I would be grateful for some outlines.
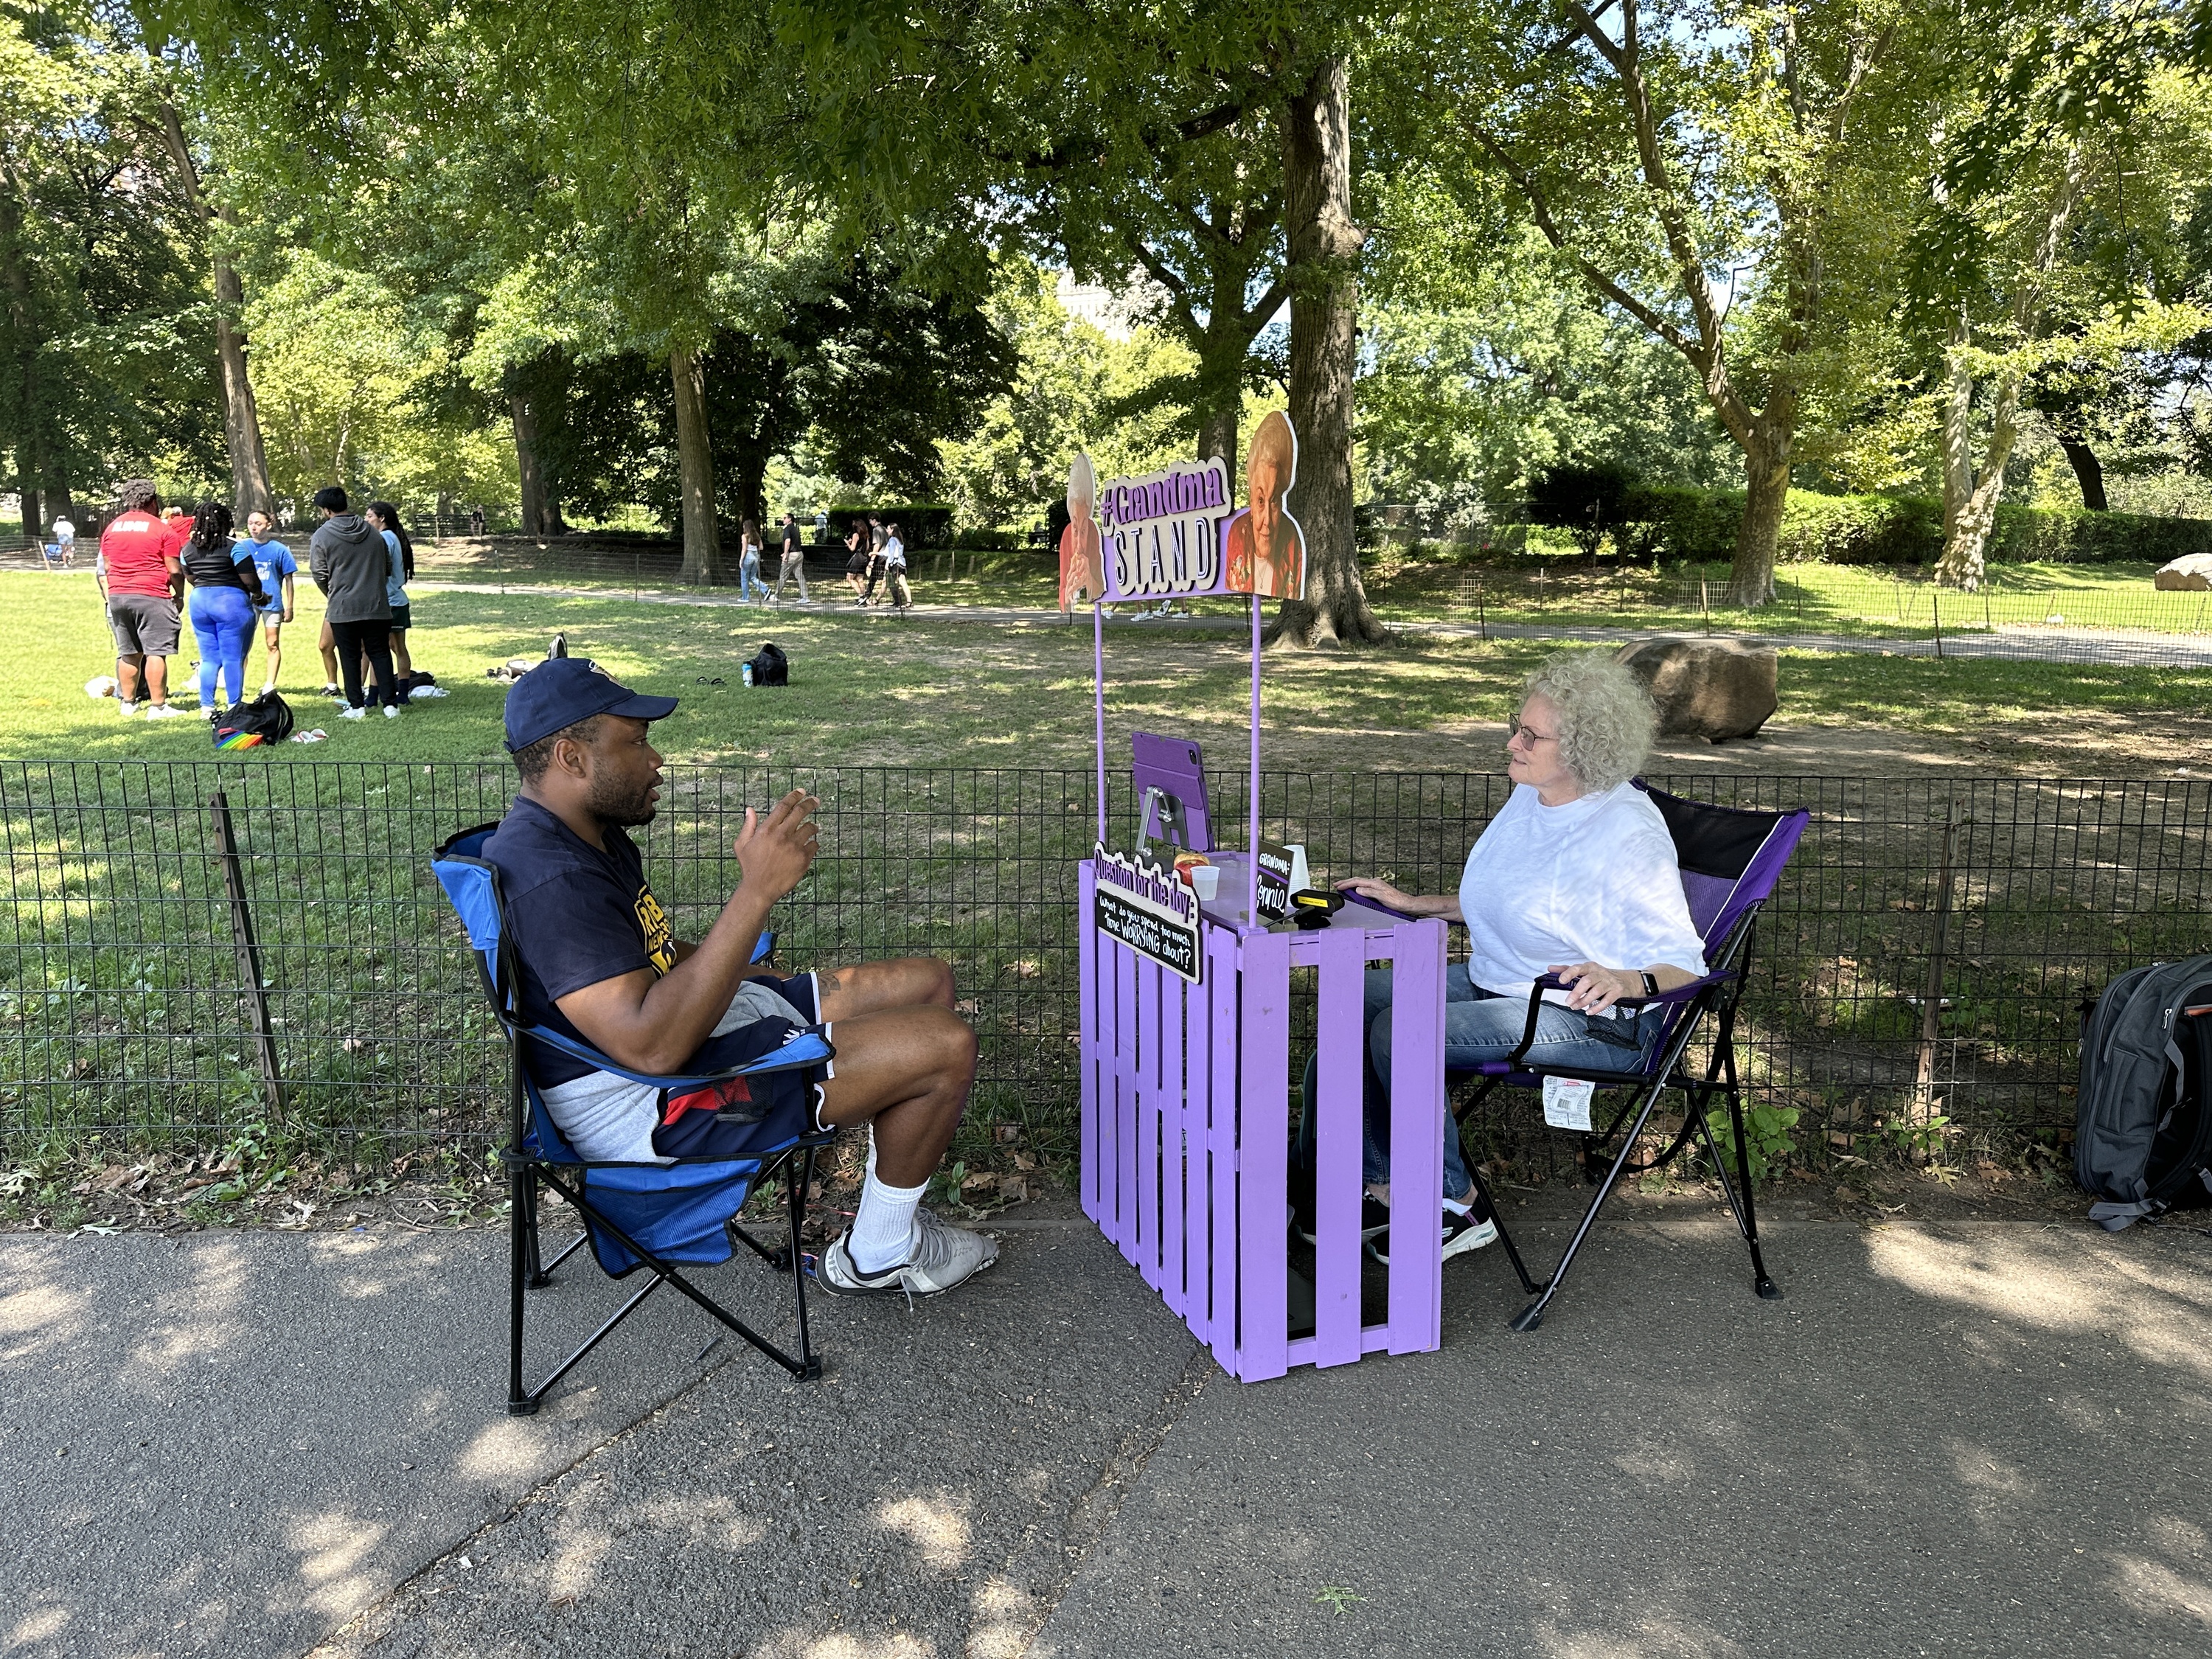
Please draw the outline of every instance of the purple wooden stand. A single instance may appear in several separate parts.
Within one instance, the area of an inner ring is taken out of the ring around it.
[[[1364,967],[1373,961],[1393,968],[1392,1202],[1399,1214],[1431,1218],[1441,1213],[1444,922],[1433,919],[1392,923],[1379,912],[1350,905],[1318,933],[1275,933],[1203,920],[1204,981],[1196,987],[1096,932],[1093,864],[1081,865],[1079,927],[1082,1024],[1081,1198],[1085,1210],[1231,1375],[1247,1382],[1282,1376],[1291,1365],[1351,1364],[1370,1352],[1431,1352],[1440,1346],[1441,1255],[1437,1248],[1394,1250],[1384,1323],[1361,1325],[1362,1059]],[[1288,1337],[1286,1170],[1293,1083],[1290,1006],[1291,967],[1319,969],[1315,1334]]]

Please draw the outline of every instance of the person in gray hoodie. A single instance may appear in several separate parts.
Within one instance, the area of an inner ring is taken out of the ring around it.
[[[310,574],[326,600],[326,619],[343,678],[345,706],[340,716],[356,720],[366,717],[362,684],[362,660],[365,654],[375,681],[369,693],[383,704],[385,718],[397,718],[400,707],[390,651],[390,611],[386,593],[391,557],[382,535],[350,511],[345,489],[335,484],[318,491],[313,501],[325,520],[310,541]]]

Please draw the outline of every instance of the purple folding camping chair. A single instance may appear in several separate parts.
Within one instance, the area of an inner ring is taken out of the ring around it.
[[[1535,1329],[1621,1176],[1665,1167],[1696,1136],[1701,1139],[1751,1254],[1758,1295],[1773,1300],[1782,1293],[1765,1267],[1758,1237],[1734,1044],[1735,1020],[1751,962],[1756,914],[1770,896],[1809,819],[1808,811],[1767,812],[1692,803],[1635,780],[1659,810],[1672,835],[1689,912],[1705,944],[1706,975],[1653,998],[1621,999],[1622,1006],[1665,1006],[1667,1018],[1648,1061],[1635,1070],[1607,1071],[1523,1063],[1535,1035],[1543,992],[1566,988],[1548,975],[1532,988],[1523,1040],[1510,1056],[1448,1078],[1453,1083],[1480,1077],[1482,1085],[1453,1107],[1459,1126],[1500,1085],[1540,1089],[1547,1076],[1589,1079],[1601,1088],[1626,1088],[1630,1096],[1611,1124],[1589,1144],[1601,1150],[1620,1134],[1620,1148],[1554,1270],[1541,1282],[1529,1275],[1473,1156],[1466,1163],[1498,1223],[1500,1240],[1525,1289],[1535,1298],[1512,1320],[1513,1329]],[[1642,1164],[1629,1161],[1662,1094],[1670,1088],[1684,1091],[1683,1127],[1662,1153]],[[1726,1097],[1735,1149],[1736,1181],[1732,1183],[1706,1119],[1707,1103],[1716,1092]],[[1711,1054],[1702,1078],[1685,1062],[1692,1036],[1709,1020],[1714,1025]]]

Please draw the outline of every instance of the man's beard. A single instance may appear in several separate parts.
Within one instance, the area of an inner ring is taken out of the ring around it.
[[[593,780],[586,803],[587,809],[605,824],[625,828],[641,826],[649,823],[657,816],[657,808],[649,793],[653,786],[649,781],[627,791],[621,790],[610,781],[601,778]]]

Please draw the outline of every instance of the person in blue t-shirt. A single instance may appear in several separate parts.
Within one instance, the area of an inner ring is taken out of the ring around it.
[[[262,692],[264,696],[277,686],[282,659],[281,626],[294,620],[296,560],[284,543],[274,538],[272,521],[267,514],[257,511],[248,515],[246,536],[240,538],[235,550],[252,560],[258,576],[265,600],[256,609],[263,628],[267,661]]]
[[[751,969],[751,954],[771,909],[806,876],[819,847],[814,798],[795,789],[766,811],[749,808],[733,849],[744,878],[702,939],[677,939],[627,830],[653,820],[661,778],[650,724],[673,712],[676,699],[632,693],[588,658],[555,658],[534,667],[507,696],[505,738],[521,778],[518,799],[482,851],[500,874],[506,936],[513,951],[517,1021],[586,1043],[630,1072],[661,1077],[725,1068],[768,1055],[806,1027],[819,1026],[836,1053],[824,1066],[741,1079],[664,1100],[661,1091],[525,1039],[524,1060],[555,1125],[584,1160],[633,1163],[742,1156],[787,1143],[807,1127],[870,1127],[868,1173],[853,1224],[823,1252],[817,1282],[838,1295],[913,1295],[946,1291],[994,1261],[998,1248],[988,1237],[948,1224],[920,1203],[964,1111],[976,1068],[976,1036],[957,1015],[951,966],[939,958],[902,958],[781,978]]]

